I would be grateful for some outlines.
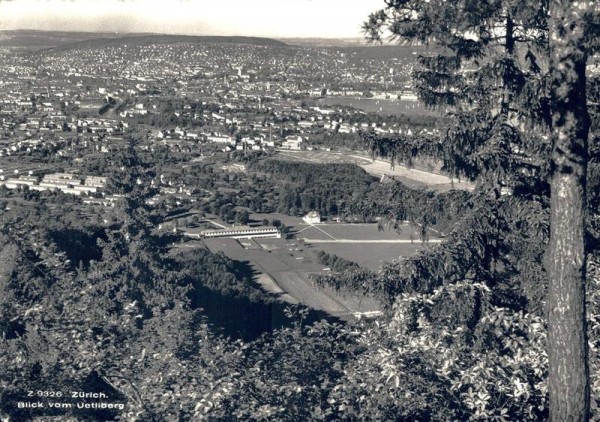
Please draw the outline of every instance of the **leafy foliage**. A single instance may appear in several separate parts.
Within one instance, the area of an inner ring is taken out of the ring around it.
[[[387,306],[391,306],[399,294],[411,292],[429,293],[440,286],[449,285],[461,280],[469,279],[475,282],[487,282],[494,292],[494,300],[496,305],[517,310],[525,307],[539,316],[542,311],[546,278],[542,261],[549,234],[547,205],[543,199],[527,200],[509,196],[499,203],[492,202],[485,194],[471,198],[470,208],[456,224],[443,243],[422,251],[413,256],[403,258],[399,261],[384,265],[379,271],[364,271],[317,276],[314,280],[319,284],[331,286],[338,290],[358,291],[374,296]],[[446,311],[452,313],[453,307]],[[461,306],[460,300],[456,309]]]
[[[487,283],[494,293],[492,303],[517,311],[527,304],[529,310],[541,315],[543,292],[534,300],[536,285],[546,278],[541,266],[545,248],[533,243],[536,238],[548,248],[547,268],[549,277],[547,302],[550,415],[553,420],[569,418],[588,419],[585,313],[585,271],[586,181],[589,158],[588,137],[590,122],[586,93],[586,65],[589,56],[597,51],[596,33],[600,16],[596,2],[537,1],[454,2],[387,1],[384,9],[372,14],[363,29],[372,39],[380,40],[385,29],[394,39],[436,44],[439,50],[419,59],[419,66],[413,76],[419,96],[428,106],[444,108],[455,118],[455,125],[437,139],[379,138],[368,133],[363,137],[374,153],[390,157],[394,161],[409,162],[420,154],[429,154],[443,161],[445,170],[454,175],[476,179],[491,202],[486,214],[478,214],[485,223],[470,233],[469,241],[476,245],[475,250],[459,247],[443,259],[428,262],[423,267],[407,266],[426,280],[434,279],[434,284],[417,291],[430,291],[446,281],[440,268],[442,263],[461,263],[466,252],[466,262],[479,263],[481,271],[460,265],[450,271],[452,283],[465,278]],[[399,273],[401,282],[411,281],[404,268]],[[501,198],[505,193],[514,194],[514,201]],[[449,252],[458,245],[450,241],[445,249]],[[519,419],[533,415],[522,410]],[[545,226],[550,227],[551,241],[547,238]],[[414,286],[400,282],[401,290]],[[471,220],[472,227],[478,227],[478,221]],[[533,261],[520,260],[522,254]],[[492,348],[488,354],[493,355],[498,349]],[[587,236],[594,232],[592,223]],[[537,208],[542,214],[532,214]]]
[[[367,350],[351,363],[340,383],[333,388],[328,402],[340,415],[340,420],[506,420],[539,420],[547,417],[545,340],[546,334],[542,318],[493,306],[489,301],[492,292],[484,283],[461,282],[439,288],[430,294],[403,294],[395,304],[394,316],[389,323],[362,328],[356,341]],[[473,299],[478,296],[485,316],[479,319],[475,327],[469,328],[465,321],[449,321],[436,318],[434,309],[442,302],[455,301],[460,297]]]
[[[338,272],[351,269],[352,270],[359,268],[358,264],[354,262],[347,260],[332,254],[329,254],[323,251],[316,252],[317,258],[321,264],[331,267],[332,270]]]
[[[266,173],[272,181],[276,181],[277,190],[276,195],[278,199],[277,211],[293,215],[303,214],[315,210],[324,215],[336,215],[344,212],[350,204],[361,200],[375,180],[359,167],[352,164],[322,164],[302,163],[270,159],[259,161],[252,169]]]

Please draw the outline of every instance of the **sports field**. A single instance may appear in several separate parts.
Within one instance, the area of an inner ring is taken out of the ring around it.
[[[358,165],[370,174],[379,178],[384,177],[392,177],[411,187],[415,187],[426,186],[430,189],[437,191],[446,191],[452,189],[460,189],[471,190],[474,188],[473,184],[456,180],[444,175],[417,169],[410,169],[405,166],[397,164],[392,168],[389,161],[379,159],[373,160],[363,153],[357,151],[353,152],[344,152],[320,151],[278,151],[277,157],[281,159],[325,164],[328,163],[353,163]]]
[[[400,257],[412,255],[418,251],[440,242],[434,233],[430,234],[431,238],[429,243],[424,244],[419,240],[419,236],[415,228],[405,224],[399,233],[395,230],[379,230],[377,224],[334,224],[300,225],[295,238],[303,239],[306,247],[315,250],[322,250],[326,252],[354,262],[364,267],[374,269],[380,268],[382,264],[396,260]]]
[[[278,219],[291,229],[289,238],[239,239],[224,238],[206,239],[202,241],[212,252],[223,252],[231,259],[248,262],[256,272],[255,279],[264,289],[276,295],[283,301],[294,303],[301,302],[311,307],[345,319],[351,319],[354,312],[365,312],[378,311],[380,307],[373,299],[340,294],[328,288],[319,288],[312,284],[310,275],[330,271],[317,258],[317,251],[323,251],[354,262],[365,268],[376,269],[403,256],[408,256],[442,241],[432,233],[429,245],[419,242],[415,228],[405,224],[400,232],[389,229],[380,230],[376,223],[353,224],[332,222],[311,225],[304,222],[301,218],[272,213],[274,214],[252,214],[251,218],[259,221],[264,218],[271,220]]]
[[[265,289],[278,296],[281,300],[293,303],[300,302],[315,309],[322,310],[343,319],[352,319],[355,312],[371,312],[379,310],[379,306],[372,298],[358,298],[351,295],[341,295],[328,288],[315,287],[310,279],[310,274],[323,271],[323,265],[317,262],[315,256],[312,251],[300,246],[297,241],[281,239],[240,240],[232,239],[205,239],[204,242],[212,252],[223,252],[231,259],[249,262],[257,274],[257,282]]]
[[[361,97],[339,96],[331,96],[320,100],[321,103],[330,106],[347,106],[368,112],[376,112],[382,114],[392,115],[433,116],[439,116],[440,112],[427,108],[421,103],[416,101],[392,99],[382,99]]]
[[[369,241],[414,240],[418,239],[418,233],[414,228],[408,225],[402,226],[400,232],[386,227],[380,229],[376,223],[360,223],[356,224],[350,223],[332,223],[309,225],[303,222],[296,226],[297,232],[295,233],[296,237],[306,239],[319,239],[346,240]]]

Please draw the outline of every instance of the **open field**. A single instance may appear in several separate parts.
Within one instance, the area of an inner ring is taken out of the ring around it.
[[[410,169],[405,166],[397,164],[392,168],[389,161],[379,159],[373,160],[366,155],[355,152],[335,152],[318,150],[320,151],[279,151],[278,156],[283,159],[325,164],[330,163],[353,163],[359,166],[369,173],[377,177],[392,177],[412,187],[426,186],[437,191],[446,191],[452,189],[462,189],[471,190],[475,187],[472,183],[462,182],[444,175],[417,169]]]
[[[322,238],[360,240],[360,241],[369,240],[376,240],[380,241],[391,240],[413,240],[418,239],[418,235],[412,227],[405,224],[399,234],[397,231],[389,229],[379,230],[377,223],[359,223],[355,224],[349,223],[324,223],[312,225],[302,222],[298,224],[296,236],[302,238],[309,238],[318,239]]]
[[[326,252],[354,262],[366,268],[377,269],[384,263],[393,261],[402,256],[409,256],[426,247],[442,241],[431,234],[431,238],[428,244],[424,244],[419,240],[418,235],[410,225],[404,225],[400,233],[388,229],[381,231],[377,229],[377,224],[353,224],[333,223],[329,224],[305,225],[302,229],[302,223],[297,227],[301,228],[296,234],[297,239],[304,239],[306,247],[316,251],[321,250]]]
[[[346,223],[326,222],[313,225],[305,223],[301,217],[291,216],[279,213],[250,213],[251,220],[260,221],[264,219],[271,220],[276,219],[281,221],[285,225],[290,228],[290,233],[295,237],[299,239],[334,240],[344,239],[360,241],[393,241],[402,240],[418,242],[419,237],[414,228],[407,224],[402,225],[400,232],[386,227],[382,230],[378,230],[378,223]],[[437,235],[434,231],[430,231],[430,240],[436,239]]]
[[[250,220],[261,221],[264,219],[270,220],[275,219],[279,220],[285,225],[289,227],[294,231],[298,230],[306,226],[300,217],[292,216],[280,213],[250,213]]]
[[[306,150],[298,151],[279,150],[275,158],[279,157],[287,159],[301,161],[324,164],[333,163],[353,163],[358,165],[362,165],[371,162],[371,159],[365,156],[355,155],[354,153],[317,150],[310,151]]]
[[[332,223],[311,225],[307,224],[298,217],[292,217],[279,214],[255,214],[251,218],[278,218],[291,229],[292,238],[241,239],[237,240],[228,238],[206,239],[199,243],[206,245],[212,252],[222,252],[233,260],[247,262],[255,272],[255,279],[264,289],[276,295],[283,301],[290,303],[300,302],[315,309],[321,310],[338,317],[348,319],[356,312],[368,312],[380,310],[379,305],[372,299],[341,295],[331,289],[314,287],[309,275],[329,271],[317,259],[316,252],[321,250],[357,263],[366,268],[375,269],[402,256],[409,256],[429,246],[420,242],[410,226],[406,225],[399,234],[394,230],[378,230],[377,224],[358,224]],[[434,238],[432,242],[440,242],[440,239]]]
[[[316,309],[325,311],[332,315],[345,319],[351,319],[354,312],[370,312],[380,310],[378,305],[373,299],[339,295],[331,289],[315,287],[308,276],[313,273],[318,273],[324,270],[323,265],[317,262],[313,253],[299,246],[297,242],[283,239],[239,240],[229,239],[205,239],[204,243],[213,252],[221,251],[232,259],[249,263],[258,274],[257,281],[267,290],[279,296],[281,300],[293,303],[297,301]]]
[[[390,176],[401,180],[406,179],[423,184],[436,191],[444,191],[452,189],[456,189],[473,190],[475,186],[471,183],[457,180],[444,175],[428,172],[423,170],[407,168],[406,166],[397,164],[392,168],[389,161],[377,159],[367,164],[360,165],[364,170],[371,174],[381,176]]]
[[[319,100],[319,103],[329,106],[346,106],[367,112],[374,112],[387,115],[434,116],[440,116],[440,112],[428,108],[418,101],[391,99],[382,99],[363,97],[337,96],[330,96]]]

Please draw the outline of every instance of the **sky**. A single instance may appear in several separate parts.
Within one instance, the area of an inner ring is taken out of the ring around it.
[[[196,35],[228,35],[259,36],[280,38],[293,37],[348,38],[362,37],[361,26],[370,13],[385,6],[384,0],[9,0],[0,0],[0,30],[21,29],[104,32],[145,32]]]

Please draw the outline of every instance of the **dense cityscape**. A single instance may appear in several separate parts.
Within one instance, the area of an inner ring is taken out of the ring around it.
[[[36,157],[73,167],[97,153],[109,153],[123,147],[127,134],[135,133],[141,140],[140,148],[165,147],[192,160],[217,151],[271,151],[277,148],[297,150],[331,149],[331,145],[356,147],[357,132],[369,128],[382,133],[394,132],[431,131],[431,126],[417,128],[398,119],[385,119],[355,108],[329,105],[364,101],[376,112],[378,100],[393,101],[411,111],[418,105],[410,86],[411,57],[378,59],[368,57],[368,50],[315,49],[276,45],[162,43],[154,44],[151,38],[133,40],[129,47],[126,43],[83,49],[76,47],[24,54],[6,53],[2,77],[2,137],[0,154],[20,164],[12,168],[8,163],[2,167],[8,188],[26,184],[34,189],[50,188],[24,176],[32,172],[41,176],[51,172],[52,166],[40,165]],[[16,170],[21,171],[21,177],[11,174]]]

